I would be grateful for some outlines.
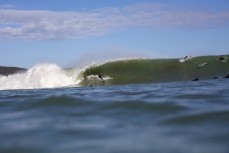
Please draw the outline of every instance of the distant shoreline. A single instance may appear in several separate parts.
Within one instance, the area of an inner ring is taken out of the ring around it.
[[[27,69],[24,68],[14,67],[0,66],[0,75],[6,76],[11,75],[17,73],[23,72],[27,70]]]

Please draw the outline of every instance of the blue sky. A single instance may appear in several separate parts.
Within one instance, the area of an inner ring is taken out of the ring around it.
[[[133,57],[160,58],[176,58],[187,55],[197,56],[202,55],[220,55],[229,53],[229,0],[192,0],[188,1],[180,0],[173,1],[169,0],[85,0],[81,1],[75,0],[39,0],[35,1],[27,0],[0,0],[0,65],[5,66],[16,66],[28,68],[38,63],[55,63],[63,67],[83,65],[91,62],[110,59]]]

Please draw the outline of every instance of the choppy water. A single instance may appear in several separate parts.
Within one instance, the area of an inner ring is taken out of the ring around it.
[[[194,82],[180,82],[153,84],[146,84],[96,87],[68,88],[28,90],[10,90],[0,91],[0,153],[34,153],[38,152],[45,153],[116,153],[140,153],[138,152],[150,153],[154,152],[163,153],[228,153],[229,149],[229,81],[228,79],[219,79]]]

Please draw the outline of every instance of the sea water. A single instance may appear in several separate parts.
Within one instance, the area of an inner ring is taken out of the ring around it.
[[[104,153],[194,153],[228,153],[229,149],[229,79],[213,79],[211,80],[204,80],[195,82],[189,81],[147,84],[137,84],[114,86],[84,87],[76,88],[31,89],[27,90],[4,90],[0,91],[0,152],[5,153]]]

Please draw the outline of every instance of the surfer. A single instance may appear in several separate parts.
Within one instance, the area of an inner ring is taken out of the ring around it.
[[[103,79],[103,74],[101,72],[99,75],[98,73],[98,79],[99,77],[102,81]]]
[[[226,62],[226,58],[224,56],[220,56],[218,60],[222,62]]]
[[[229,78],[229,73],[226,77],[225,75],[225,78]]]
[[[214,77],[212,78],[214,79],[221,79],[221,77],[216,77],[218,76]]]
[[[219,61],[225,60],[224,56],[220,56],[219,60],[221,60]]]
[[[187,60],[188,58],[188,56],[186,56],[185,55],[184,60]]]
[[[197,76],[196,78],[191,81],[199,81],[199,78]]]
[[[184,57],[179,59],[179,62],[183,63],[184,62],[190,59],[192,57],[190,56],[186,56]]]
[[[88,87],[93,87],[93,84],[92,84]]]

